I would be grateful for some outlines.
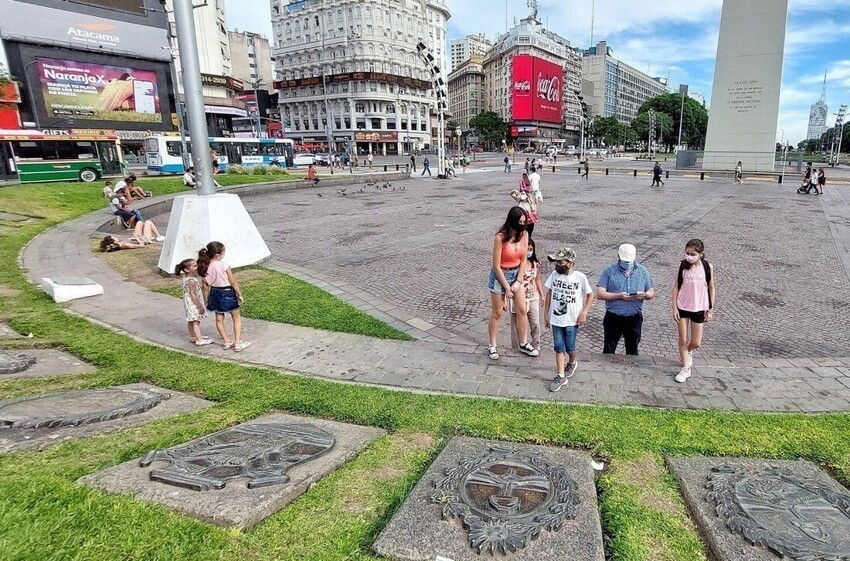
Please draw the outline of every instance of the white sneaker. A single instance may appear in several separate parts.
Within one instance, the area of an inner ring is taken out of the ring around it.
[[[155,241],[158,242],[162,242],[166,240],[165,236],[161,235],[157,236],[156,235]]]
[[[488,347],[488,354],[490,359],[494,360],[498,360],[500,357],[497,351],[497,347],[494,345],[492,345]]]
[[[692,367],[693,363],[693,351],[688,351],[686,359],[686,367],[690,369]]]
[[[532,346],[531,344],[527,342],[519,345],[519,350],[523,353],[531,357],[535,357],[539,356],[539,351]]]
[[[679,383],[684,383],[691,375],[691,367],[683,367],[680,371],[675,377],[675,381]]]

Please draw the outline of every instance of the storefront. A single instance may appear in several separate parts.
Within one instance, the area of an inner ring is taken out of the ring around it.
[[[356,145],[357,153],[361,155],[371,154],[376,155],[398,155],[398,131],[376,132],[358,132],[354,133],[354,140]]]

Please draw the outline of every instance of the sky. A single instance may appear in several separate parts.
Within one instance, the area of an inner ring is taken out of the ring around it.
[[[700,92],[710,102],[722,0],[654,0],[649,9],[646,3],[629,0],[539,0],[539,19],[549,28],[569,40],[574,47],[585,48],[593,43],[606,39],[616,58],[654,76],[668,77],[671,90],[678,91],[678,84],[688,84],[691,92]],[[810,105],[820,99],[825,71],[827,71],[826,102],[829,106],[828,125],[833,125],[839,104],[850,104],[850,0],[790,0],[781,91],[777,141],[785,140],[794,145],[805,138]],[[501,0],[445,0],[453,16],[449,21],[449,40],[483,32],[492,39],[529,13],[526,0],[504,0],[504,10]],[[228,28],[260,32],[271,38],[270,8],[268,0],[226,0]]]

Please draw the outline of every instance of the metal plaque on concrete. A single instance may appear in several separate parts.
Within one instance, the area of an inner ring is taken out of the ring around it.
[[[138,498],[166,505],[192,516],[218,525],[250,528],[281,509],[308,489],[313,483],[354,457],[386,432],[380,429],[281,414],[272,414],[223,430],[202,438],[161,451],[154,451],[143,458],[127,462],[81,479],[82,484],[118,493],[129,493]]]
[[[602,560],[604,556],[591,458],[585,452],[537,446],[513,444],[461,437],[451,440],[381,534],[373,547],[378,554],[400,561],[422,561],[444,558],[460,561],[488,558],[543,561],[551,559]]]
[[[672,458],[667,463],[681,484],[687,501],[717,558],[723,561],[785,559],[796,561],[845,561],[850,559],[850,493],[816,466],[807,462],[696,458]]]
[[[777,128],[788,4],[788,0],[723,0],[720,27],[703,164],[704,169],[732,170],[740,160],[745,171],[773,171],[777,138]]]
[[[143,425],[151,421],[186,412],[190,412],[212,405],[211,402],[175,392],[170,392],[145,384],[131,384],[117,387],[49,393],[0,401],[0,452],[23,447],[36,446],[41,448],[70,438],[90,436]]]
[[[22,372],[28,369],[36,362],[36,358],[30,355],[18,354],[14,354],[0,351],[0,375],[14,374]]]

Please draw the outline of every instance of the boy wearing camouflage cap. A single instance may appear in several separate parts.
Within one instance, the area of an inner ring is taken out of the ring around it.
[[[556,374],[548,389],[554,393],[568,383],[568,378],[573,376],[577,368],[576,340],[580,326],[584,326],[594,298],[593,290],[585,274],[575,270],[576,252],[568,246],[549,256],[548,260],[555,263],[555,269],[545,282],[546,291],[545,302],[545,325],[547,329],[551,326],[553,334],[556,369]],[[565,363],[568,354],[570,363]]]

